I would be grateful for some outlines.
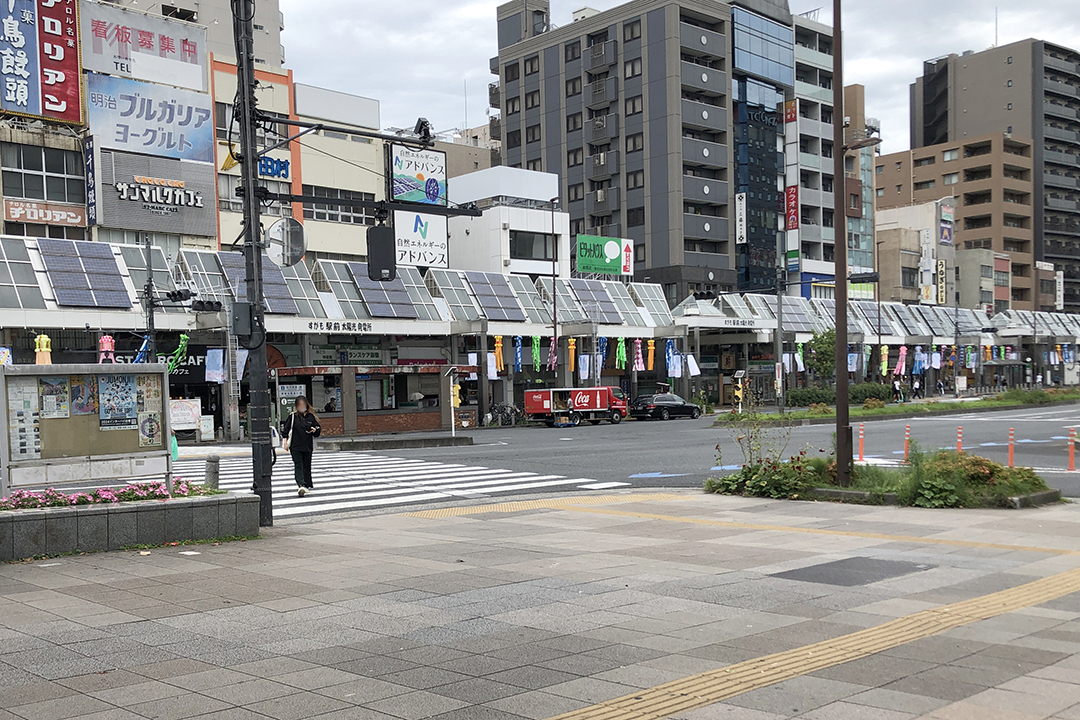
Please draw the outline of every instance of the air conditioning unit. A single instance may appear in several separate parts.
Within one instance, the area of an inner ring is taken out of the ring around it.
[[[511,264],[511,259],[509,258],[505,258],[504,257],[503,262],[504,267],[509,267]]]
[[[599,152],[594,157],[594,166],[601,167],[606,165],[606,152]]]
[[[606,189],[599,189],[595,191],[595,198],[596,202],[604,202],[606,199]]]
[[[593,119],[594,124],[594,128],[598,130],[602,130],[606,128],[606,116],[602,116]]]
[[[510,223],[508,222],[503,222],[501,226],[503,230],[509,230],[510,228]]]

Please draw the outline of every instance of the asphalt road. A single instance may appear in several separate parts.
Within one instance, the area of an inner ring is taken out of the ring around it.
[[[658,421],[628,421],[616,426],[605,424],[572,428],[525,427],[492,429],[475,432],[475,446],[392,451],[395,456],[555,474],[642,487],[676,487],[699,486],[710,475],[743,463],[731,428],[713,428],[711,418]],[[1069,427],[1080,426],[1080,405],[922,418],[865,422],[864,455],[874,461],[900,461],[903,457],[905,425],[910,425],[912,439],[925,449],[956,448],[957,426],[963,426],[963,450],[1006,463],[1009,427],[1016,430],[1015,464],[1035,467],[1052,487],[1060,488],[1066,496],[1080,497],[1080,472],[1067,473]],[[833,429],[831,425],[794,427],[786,449],[789,455],[807,447],[813,452],[831,449]],[[854,427],[856,454],[858,450],[858,423]],[[720,443],[720,463],[715,448]]]

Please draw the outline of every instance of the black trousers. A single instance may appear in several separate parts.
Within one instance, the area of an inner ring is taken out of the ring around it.
[[[291,454],[294,466],[294,478],[298,487],[313,488],[312,473],[312,451],[291,450]]]

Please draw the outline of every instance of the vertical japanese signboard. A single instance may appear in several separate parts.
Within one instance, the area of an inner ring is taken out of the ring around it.
[[[184,160],[214,163],[214,122],[212,101],[207,94],[87,72],[89,103],[89,123],[93,128],[99,147]]]
[[[446,156],[443,152],[431,150],[417,150],[393,143],[390,150],[390,163],[391,197],[392,201],[407,202],[441,206],[447,206],[447,181]]]
[[[735,194],[735,214],[736,236],[735,240],[736,244],[744,244],[748,242],[747,196],[747,192]]]
[[[946,305],[948,300],[947,296],[948,274],[947,262],[944,260],[938,260],[936,263],[936,279],[937,301],[937,305]]]
[[[787,100],[784,105],[784,120],[785,124],[789,123],[793,123],[797,121],[797,100],[793,99],[791,100]]]
[[[799,185],[793,185],[786,188],[785,200],[786,230],[790,231],[799,229],[800,221],[799,190]]]
[[[1055,271],[1055,309],[1061,312],[1064,308],[1064,271]]]
[[[3,77],[3,86],[0,90],[0,109],[6,112],[44,118],[67,123],[82,124],[83,118],[82,85],[79,40],[78,7],[76,0],[8,0],[0,5],[0,73]]]
[[[126,9],[105,3],[82,0],[80,7],[83,43],[82,60],[85,70],[205,91],[207,84],[206,30],[197,25]]]

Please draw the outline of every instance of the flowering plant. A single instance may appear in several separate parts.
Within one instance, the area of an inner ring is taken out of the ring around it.
[[[67,494],[51,487],[41,491],[15,490],[8,497],[0,498],[0,511],[97,504],[107,504],[148,500],[164,500],[173,498],[203,496],[217,493],[212,489],[177,478],[173,484],[173,490],[170,494],[165,481],[130,483],[121,487],[103,487],[89,492],[78,492]]]

